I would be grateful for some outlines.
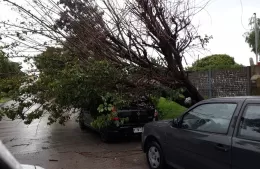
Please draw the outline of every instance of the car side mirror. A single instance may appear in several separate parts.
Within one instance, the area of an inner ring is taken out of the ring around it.
[[[180,119],[178,118],[174,118],[172,124],[173,127],[179,128],[180,126]]]

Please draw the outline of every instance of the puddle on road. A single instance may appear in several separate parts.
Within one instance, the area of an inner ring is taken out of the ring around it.
[[[29,146],[31,144],[20,144],[18,145],[12,145],[12,147],[16,147],[25,146]]]

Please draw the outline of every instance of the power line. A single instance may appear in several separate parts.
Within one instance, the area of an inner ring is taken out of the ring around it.
[[[242,0],[240,0],[241,10],[241,24],[243,28],[247,31],[249,31],[249,29],[246,29],[243,23],[243,14],[244,12]]]

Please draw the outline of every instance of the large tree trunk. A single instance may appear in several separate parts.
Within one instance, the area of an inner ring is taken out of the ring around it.
[[[200,101],[204,100],[203,96],[200,94],[196,88],[190,81],[186,76],[183,82],[184,84],[184,85],[187,90],[188,91],[184,93],[185,97],[191,97],[192,101],[192,105]]]

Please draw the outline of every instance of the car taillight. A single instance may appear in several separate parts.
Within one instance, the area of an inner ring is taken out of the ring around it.
[[[113,116],[112,121],[119,121],[121,119],[118,117],[114,117]]]

